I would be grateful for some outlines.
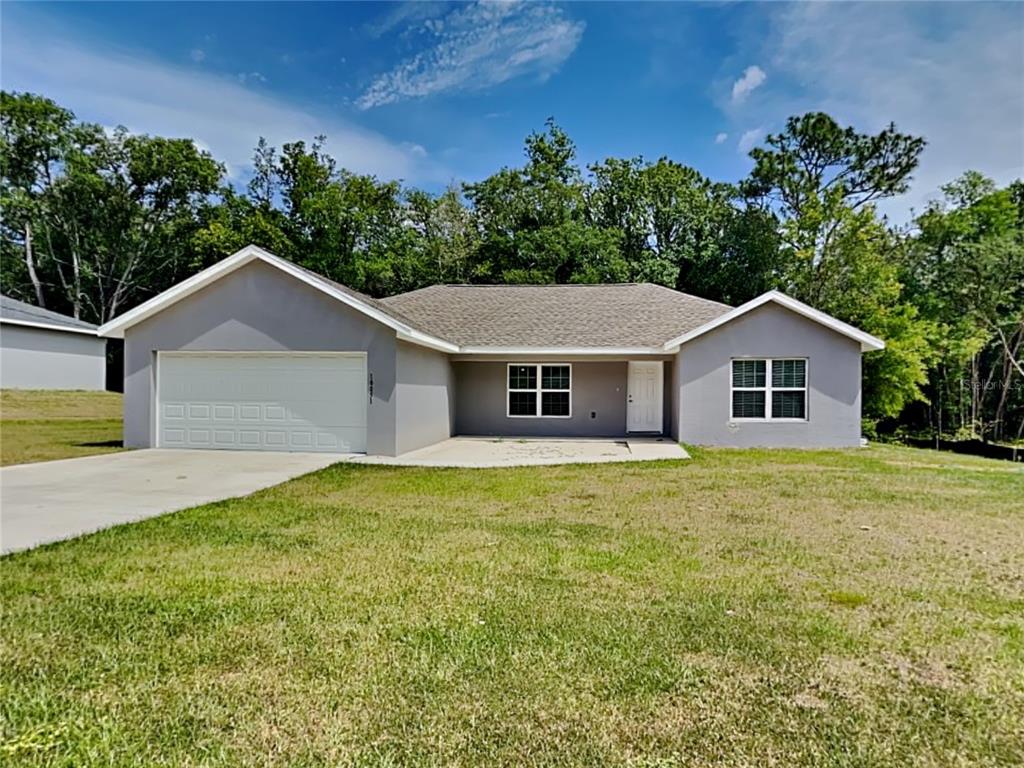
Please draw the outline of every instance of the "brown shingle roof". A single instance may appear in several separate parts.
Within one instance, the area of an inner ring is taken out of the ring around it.
[[[438,285],[376,301],[376,305],[418,329],[464,347],[514,347],[585,348],[656,347],[729,311],[732,307],[648,283],[602,285]]]

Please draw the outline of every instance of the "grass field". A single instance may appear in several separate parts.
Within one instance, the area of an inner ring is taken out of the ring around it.
[[[13,766],[361,765],[544,766],[1003,766],[1024,764],[1024,474],[1008,463],[889,446],[849,452],[695,451],[692,462],[480,470],[437,470],[340,465],[259,493],[1,559],[0,700],[4,763]]]
[[[0,465],[7,465],[84,456],[121,450],[122,429],[121,394],[106,392],[24,390],[0,390]]]

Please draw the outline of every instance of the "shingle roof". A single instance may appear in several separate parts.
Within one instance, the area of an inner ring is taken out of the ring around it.
[[[438,285],[380,300],[376,303],[391,314],[401,313],[403,321],[421,330],[464,347],[629,348],[656,347],[729,311],[732,307],[648,283],[633,284],[589,285]]]
[[[378,299],[362,293],[313,271],[294,263],[293,266],[310,277],[354,298],[363,303],[417,330],[425,331],[426,329],[413,319],[405,315],[398,309],[387,304],[387,299]]]
[[[97,326],[77,319],[29,304],[0,294],[0,320],[8,320],[16,322],[32,323],[60,327],[78,331],[87,330],[96,330]]]

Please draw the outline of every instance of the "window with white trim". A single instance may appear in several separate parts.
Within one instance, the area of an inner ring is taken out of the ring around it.
[[[507,417],[534,417],[567,418],[571,417],[571,366],[567,364],[508,364],[507,387]]]
[[[733,359],[731,374],[731,419],[738,420],[807,420],[807,359],[767,359]]]

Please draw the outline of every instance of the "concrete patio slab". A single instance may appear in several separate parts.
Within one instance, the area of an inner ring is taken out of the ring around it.
[[[245,495],[352,457],[354,454],[297,453],[149,449],[115,454],[12,466],[0,469],[0,551],[5,553],[32,547],[222,499]]]
[[[676,443],[669,438],[605,439],[581,438],[517,438],[455,437],[397,457],[360,456],[351,460],[356,463],[397,466],[484,468],[589,463],[630,462],[689,458],[687,453]]]

